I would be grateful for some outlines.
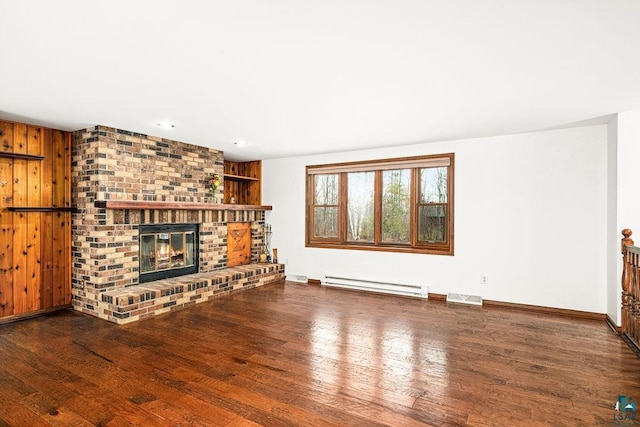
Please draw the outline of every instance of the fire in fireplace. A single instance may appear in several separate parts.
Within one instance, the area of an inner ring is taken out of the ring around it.
[[[198,224],[157,224],[155,225],[139,225],[139,245],[140,249],[139,260],[139,282],[141,283],[198,272]]]

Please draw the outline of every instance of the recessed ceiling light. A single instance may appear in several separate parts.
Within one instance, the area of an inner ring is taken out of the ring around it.
[[[156,126],[161,128],[167,130],[174,128],[175,128],[175,125],[171,123],[167,122],[159,122],[155,124],[157,125]]]
[[[238,139],[238,140],[234,142],[234,146],[235,145],[238,147],[242,147],[246,146],[246,142],[244,140]]]

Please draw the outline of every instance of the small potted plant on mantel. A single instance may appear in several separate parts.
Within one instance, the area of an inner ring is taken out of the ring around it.
[[[210,176],[209,181],[210,186],[212,193],[212,199],[213,203],[216,203],[217,201],[216,195],[216,191],[218,187],[221,183],[220,175],[216,173],[215,173]]]

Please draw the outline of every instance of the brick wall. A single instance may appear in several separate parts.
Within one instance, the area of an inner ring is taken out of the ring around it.
[[[200,223],[199,260],[200,273],[215,271],[226,267],[226,255],[227,223],[233,221],[252,222],[252,261],[257,261],[264,239],[264,211],[185,210],[175,209],[158,210],[146,209],[107,209],[97,206],[96,202],[112,200],[214,203],[207,180],[214,173],[223,174],[224,160],[222,151],[102,126],[74,132],[72,158],[73,205],[81,212],[74,216],[72,227],[72,281],[73,303],[75,308],[90,312],[101,293],[138,284],[138,224],[189,223]],[[221,185],[216,192],[216,200],[223,200],[223,189]]]
[[[211,193],[205,181],[214,173],[223,174],[224,168],[224,159],[221,151],[194,145],[102,126],[75,132],[73,148],[73,176],[76,192],[76,202],[89,204],[96,200],[131,200],[211,202]],[[222,199],[222,186],[217,189],[217,198]]]

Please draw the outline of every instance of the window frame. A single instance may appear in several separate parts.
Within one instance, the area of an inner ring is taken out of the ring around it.
[[[305,247],[341,249],[448,255],[454,255],[454,197],[455,153],[445,153],[419,156],[312,165],[306,165]],[[410,169],[410,243],[382,243],[382,170]],[[447,203],[432,203],[438,206],[445,205],[445,242],[419,241],[418,221],[419,206],[429,206],[420,200],[420,169],[431,167],[442,167],[447,166]],[[347,214],[348,172],[374,171],[374,242],[353,241],[347,240],[348,234]],[[315,175],[338,174],[338,238],[316,237],[314,223]]]

